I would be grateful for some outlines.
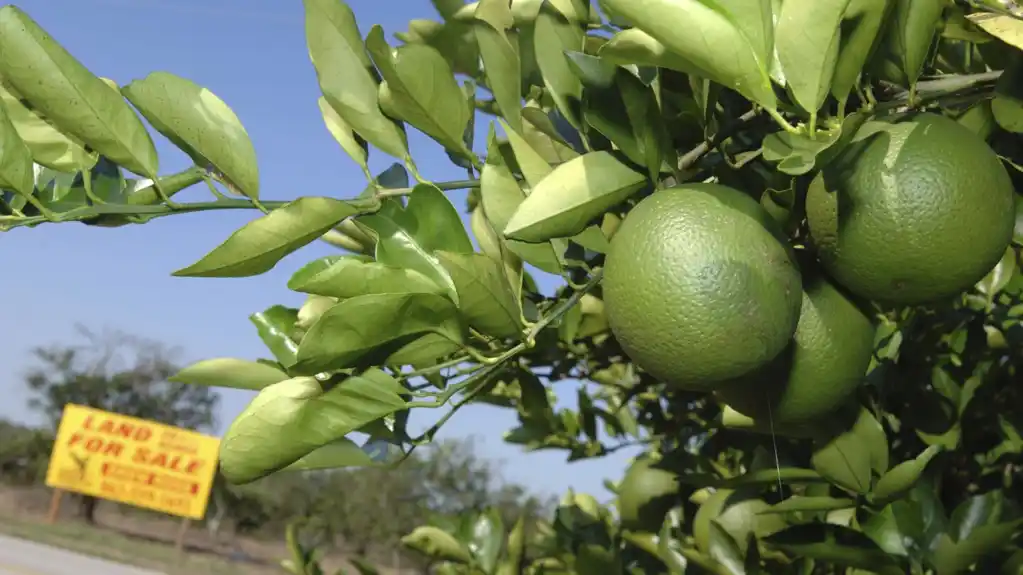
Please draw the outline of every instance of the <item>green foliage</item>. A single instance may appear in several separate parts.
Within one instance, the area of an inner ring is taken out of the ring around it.
[[[876,326],[873,356],[861,383],[840,409],[818,420],[789,425],[753,419],[706,393],[668,388],[631,361],[611,333],[603,301],[601,267],[618,225],[638,201],[665,188],[692,182],[716,182],[744,191],[780,222],[803,267],[817,267],[804,212],[807,189],[849,145],[922,110],[951,117],[981,136],[1007,168],[1017,194],[1023,188],[1019,77],[1023,45],[1019,6],[1003,0],[599,0],[435,1],[440,21],[414,20],[393,47],[378,25],[361,32],[351,8],[340,0],[305,1],[307,47],[322,93],[319,105],[326,127],[369,180],[366,190],[345,199],[311,196],[285,202],[260,199],[254,155],[241,123],[217,97],[186,79],[160,72],[116,90],[86,69],[16,6],[0,7],[0,189],[0,229],[72,221],[112,227],[201,210],[256,208],[263,213],[178,276],[233,277],[257,275],[319,237],[349,253],[308,262],[287,285],[309,297],[300,310],[275,305],[250,316],[273,359],[214,358],[184,369],[175,380],[260,391],[228,431],[221,452],[222,473],[233,481],[271,480],[279,470],[343,468],[398,474],[456,410],[478,402],[513,410],[520,422],[505,438],[527,450],[562,449],[570,460],[598,457],[625,446],[642,445],[679,485],[659,525],[622,526],[615,511],[584,494],[567,494],[549,523],[500,514],[483,506],[460,506],[404,526],[404,543],[429,558],[436,573],[937,574],[1019,572],[1023,441],[1021,226],[1001,261],[977,284],[941,301],[895,308],[857,300]],[[469,179],[435,183],[422,178],[407,148],[410,127],[432,137]],[[185,172],[158,177],[155,149],[135,109],[198,164]],[[178,205],[172,194],[204,180],[216,200]],[[410,411],[447,410],[419,437],[407,430]],[[313,572],[307,545],[292,543],[291,572]],[[467,188],[468,226],[442,192]],[[563,280],[553,295],[542,294],[532,273],[542,271]],[[380,151],[397,162],[381,174],[369,173],[368,157]],[[342,510],[323,507],[310,513],[326,518]],[[475,134],[490,115],[485,142]]]

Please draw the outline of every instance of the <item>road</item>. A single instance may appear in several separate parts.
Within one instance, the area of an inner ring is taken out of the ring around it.
[[[126,566],[41,544],[4,536],[0,536],[0,575],[163,575],[159,572]]]

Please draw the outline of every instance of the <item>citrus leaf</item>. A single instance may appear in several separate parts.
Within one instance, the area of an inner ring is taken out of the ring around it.
[[[250,315],[249,319],[256,326],[259,337],[278,361],[288,369],[294,364],[299,340],[296,328],[298,310],[278,305],[274,305],[261,312]]]
[[[730,575],[746,575],[743,558],[743,554],[737,541],[716,521],[712,519],[708,525],[709,533],[707,554]]]
[[[87,152],[81,144],[56,129],[27,107],[16,97],[0,84],[0,103],[6,110],[8,116],[16,131],[30,151],[33,160],[44,167],[63,172],[71,172],[89,169],[98,161],[98,154]]]
[[[1017,263],[1015,250],[1009,246],[1004,253],[1003,256],[987,275],[976,284],[976,289],[987,298],[988,302],[992,302],[1003,289],[1008,285],[1012,278],[1017,272]]]
[[[141,80],[135,80],[120,90],[126,98],[136,107],[155,129],[184,151],[199,166],[211,165],[227,179],[230,191],[252,198],[259,197],[259,175],[255,150],[247,133],[237,116],[224,101],[207,89],[187,79],[165,72],[153,72]]]
[[[282,381],[264,388],[232,423],[225,434],[220,446],[220,470],[228,481],[237,484],[248,483],[280,470],[321,447],[338,440],[367,423],[404,408],[406,404],[399,394],[405,392],[399,383],[382,371],[374,368],[359,375],[352,376],[325,390],[319,381],[311,377],[298,377]]]
[[[366,38],[366,46],[384,80],[379,90],[380,107],[389,114],[403,120],[427,134],[446,148],[469,160],[473,155],[462,140],[470,118],[470,110],[448,63],[438,51],[426,44],[407,44],[395,49],[388,45],[382,27],[374,25]]]
[[[443,296],[423,293],[401,294],[368,294],[341,301],[329,309],[306,333],[298,347],[297,362],[292,369],[293,373],[313,374],[333,370],[354,367],[366,361],[377,362],[397,350],[397,346],[407,343],[411,337],[431,333],[439,335],[454,343],[462,343],[463,329],[453,303]]]
[[[627,65],[636,65],[665,68],[686,73],[698,74],[699,69],[676,53],[672,52],[663,44],[645,32],[637,28],[629,28],[618,32],[598,50],[598,54],[602,59],[622,66]]]
[[[811,461],[814,470],[838,486],[858,494],[867,494],[872,487],[873,473],[882,474],[888,470],[888,444],[883,428],[868,410],[862,409],[852,428],[829,439],[817,442]]]
[[[411,533],[401,538],[401,543],[405,546],[420,552],[429,557],[440,560],[466,564],[471,562],[472,558],[467,548],[460,543],[450,534],[434,526],[418,526]]]
[[[474,252],[473,247],[457,210],[444,193],[433,184],[418,184],[409,195],[405,213],[409,218],[401,222],[407,224],[406,230],[429,254],[439,250],[466,254]]]
[[[497,509],[492,506],[477,515],[472,525],[468,548],[485,573],[491,573],[496,566],[505,538],[505,531],[502,518]]]
[[[184,368],[167,380],[169,381],[197,385],[254,390],[259,390],[289,378],[287,374],[279,369],[262,363],[226,357],[202,360]]]
[[[920,455],[913,459],[899,463],[880,477],[871,494],[872,502],[877,505],[885,505],[900,498],[911,490],[920,478],[930,461],[943,449],[941,445],[932,445],[923,451]]]
[[[978,26],[989,34],[1018,49],[1023,50],[1023,23],[1016,17],[985,12],[976,12],[965,16],[969,21]]]
[[[770,32],[772,22],[770,0],[731,0],[711,3],[698,0],[606,0],[606,4],[611,11],[633,23],[634,27],[644,32],[686,61],[703,77],[735,90],[744,96],[767,108],[774,109],[777,103],[769,74],[773,41]],[[687,22],[687,29],[680,29],[679,22]],[[699,30],[699,34],[687,33],[690,29]]]
[[[874,52],[886,19],[893,5],[890,0],[850,0],[841,21],[840,45],[832,80],[831,93],[840,102],[846,101],[856,84],[864,67]]]
[[[371,261],[359,256],[329,256],[312,261],[301,268],[290,278],[288,288],[299,292],[344,299],[361,295],[387,293],[444,293],[444,289],[422,274],[412,269],[402,268]]]
[[[282,469],[282,471],[306,471],[361,467],[371,466],[375,463],[373,459],[365,450],[350,439],[343,437],[317,448]]]
[[[500,338],[514,338],[519,336],[522,325],[522,311],[521,306],[510,285],[501,262],[482,254],[467,254],[439,251],[437,257],[448,272],[456,287],[459,295],[459,308],[469,324],[485,334]]]
[[[937,32],[937,28],[946,2],[942,0],[894,0],[894,6],[877,54],[878,60],[874,65],[882,67],[881,74],[908,85],[915,85],[922,71],[928,54]]]
[[[326,197],[311,196],[299,198],[247,224],[232,234],[227,240],[196,263],[174,272],[173,276],[186,277],[247,277],[261,274],[273,268],[282,258],[313,241],[348,217],[359,213],[359,209],[346,202]]]
[[[504,235],[510,238],[532,242],[541,242],[555,238],[568,237],[582,232],[592,220],[642,188],[646,183],[646,178],[625,165],[608,152],[600,151],[586,154],[559,166],[539,183],[517,209],[504,229]]]
[[[503,230],[514,213],[522,203],[526,196],[515,177],[501,159],[496,140],[496,136],[492,130],[487,158],[480,176],[482,210],[488,223],[497,231]],[[529,263],[546,272],[555,274],[560,273],[561,265],[553,243],[532,244],[513,240],[506,240],[508,249]]]
[[[507,543],[504,557],[497,571],[497,575],[517,575],[521,572],[521,568],[526,548],[525,517],[521,513],[512,528],[507,538]]]
[[[353,12],[347,4],[339,0],[304,0],[305,12],[305,32],[310,58],[315,69],[321,91],[327,102],[353,130],[371,144],[393,157],[404,159],[408,156],[406,135],[400,126],[380,111],[378,97],[378,85]]]
[[[764,160],[778,163],[777,167],[779,171],[792,175],[804,175],[816,169],[822,168],[835,158],[842,149],[855,138],[858,130],[867,121],[867,116],[859,113],[853,113],[846,116],[841,125],[818,133],[812,139],[804,135],[785,132],[778,132],[765,136],[762,146]]]
[[[377,235],[375,258],[378,263],[394,267],[413,270],[421,274],[442,288],[445,293],[457,304],[458,300],[457,290],[450,277],[433,254],[429,253],[406,229],[400,226],[393,220],[383,215],[377,214],[358,218],[359,222],[364,224]]]
[[[759,512],[759,514],[769,514],[799,512],[812,512],[827,511],[854,508],[858,505],[855,500],[847,498],[837,498],[825,496],[792,496],[787,499],[764,510]]]
[[[897,561],[882,550],[867,536],[850,528],[834,524],[808,523],[792,526],[766,537],[763,541],[770,546],[790,554],[862,569],[867,569],[882,575],[899,575],[904,573]]]
[[[26,197],[30,196],[34,193],[35,175],[31,151],[21,138],[11,122],[4,105],[0,103],[0,188],[13,190]]]
[[[504,0],[481,0],[476,9],[474,15],[477,22],[473,28],[479,48],[487,84],[493,94],[503,118],[516,130],[522,130],[521,97],[521,62],[518,50],[518,43],[510,40],[506,32],[515,26],[509,3]]]
[[[540,11],[534,25],[534,46],[537,62],[546,88],[563,116],[577,129],[581,126],[578,116],[578,110],[583,88],[582,83],[572,70],[565,55],[566,51],[583,50],[584,36],[581,29],[553,10],[546,8]]]
[[[318,106],[327,129],[341,147],[364,171],[368,171],[368,149],[367,142],[358,135],[353,129],[330,105],[324,96],[319,96],[318,101]]]
[[[979,526],[967,537],[955,542],[945,533],[941,536],[934,551],[933,562],[936,567],[936,575],[956,575],[968,571],[971,566],[988,555],[995,552],[1009,544],[1023,524],[1023,520]]]
[[[158,171],[158,156],[152,140],[143,123],[120,94],[91,72],[48,34],[30,17],[13,4],[0,7],[0,75],[11,88],[58,129],[74,137],[102,156],[135,173],[154,178]]]
[[[831,89],[840,43],[840,22],[851,0],[787,0],[782,5],[778,23],[775,31],[777,55],[785,75],[786,82],[799,105],[805,110],[814,114],[821,108]]]

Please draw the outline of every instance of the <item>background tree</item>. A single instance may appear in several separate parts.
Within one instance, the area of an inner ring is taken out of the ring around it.
[[[1018,386],[1021,344],[1020,203],[1023,119],[1019,5],[1003,0],[738,1],[656,0],[435,1],[440,21],[413,20],[395,48],[378,25],[362,34],[349,5],[337,0],[305,1],[307,46],[322,94],[325,125],[370,181],[361,194],[308,196],[284,203],[260,198],[254,150],[237,118],[212,93],[173,73],[155,73],[115,90],[62,52],[37,48],[50,40],[25,12],[0,8],[0,73],[16,92],[22,126],[6,128],[7,227],[70,221],[113,227],[196,210],[256,208],[264,212],[177,276],[245,277],[267,272],[283,257],[320,238],[349,252],[308,262],[287,284],[309,298],[299,310],[277,305],[252,315],[272,359],[211,358],[184,368],[173,379],[193,384],[249,388],[260,392],[223,438],[220,468],[229,482],[245,485],[277,473],[329,468],[401,469],[457,410],[481,401],[515,410],[521,423],[506,438],[528,449],[561,449],[572,459],[599,457],[624,445],[645,445],[646,452],[613,487],[614,511],[585,494],[566,493],[550,522],[508,524],[492,507],[418,526],[401,540],[431,559],[438,573],[937,574],[1019,572],[1023,449]],[[795,425],[756,414],[798,388],[822,391],[824,371],[798,369],[806,342],[810,368],[847,368],[825,410]],[[458,181],[427,182],[408,150],[407,129],[432,137],[467,177]],[[158,179],[155,147],[138,113],[197,162],[194,168]],[[181,205],[170,195],[202,180],[237,197]],[[855,345],[842,345],[840,324],[819,320],[835,302],[856,328]],[[70,159],[60,166],[29,126],[49,125]],[[721,359],[713,382],[698,390],[690,364]],[[408,433],[408,415],[448,409],[418,437]],[[530,271],[543,270],[565,280],[555,294],[541,293]],[[468,189],[468,227],[445,192]],[[702,250],[683,235],[736,233]],[[378,175],[367,167],[370,151],[398,160]],[[92,106],[70,106],[70,87],[45,79],[65,78]],[[692,300],[722,313],[679,313]],[[834,350],[855,354],[854,362],[826,362]],[[729,377],[747,384],[743,394],[722,388]],[[577,408],[557,407],[562,393],[573,393]],[[632,303],[645,317],[625,318]]]
[[[26,373],[25,382],[31,394],[28,407],[43,414],[51,431],[55,433],[66,404],[73,403],[198,431],[211,430],[215,427],[219,395],[212,390],[168,381],[180,368],[171,360],[177,351],[159,342],[116,331],[96,334],[81,325],[76,330],[85,342],[78,345],[54,345],[32,349],[32,355],[36,362]],[[90,496],[81,496],[83,518],[92,523],[98,499]]]

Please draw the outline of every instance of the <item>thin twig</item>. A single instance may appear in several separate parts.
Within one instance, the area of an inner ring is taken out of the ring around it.
[[[735,121],[718,131],[710,140],[706,140],[684,154],[679,160],[678,165],[679,171],[684,171],[690,169],[704,156],[734,134],[749,121],[758,116],[759,110],[755,108],[739,116]]]

